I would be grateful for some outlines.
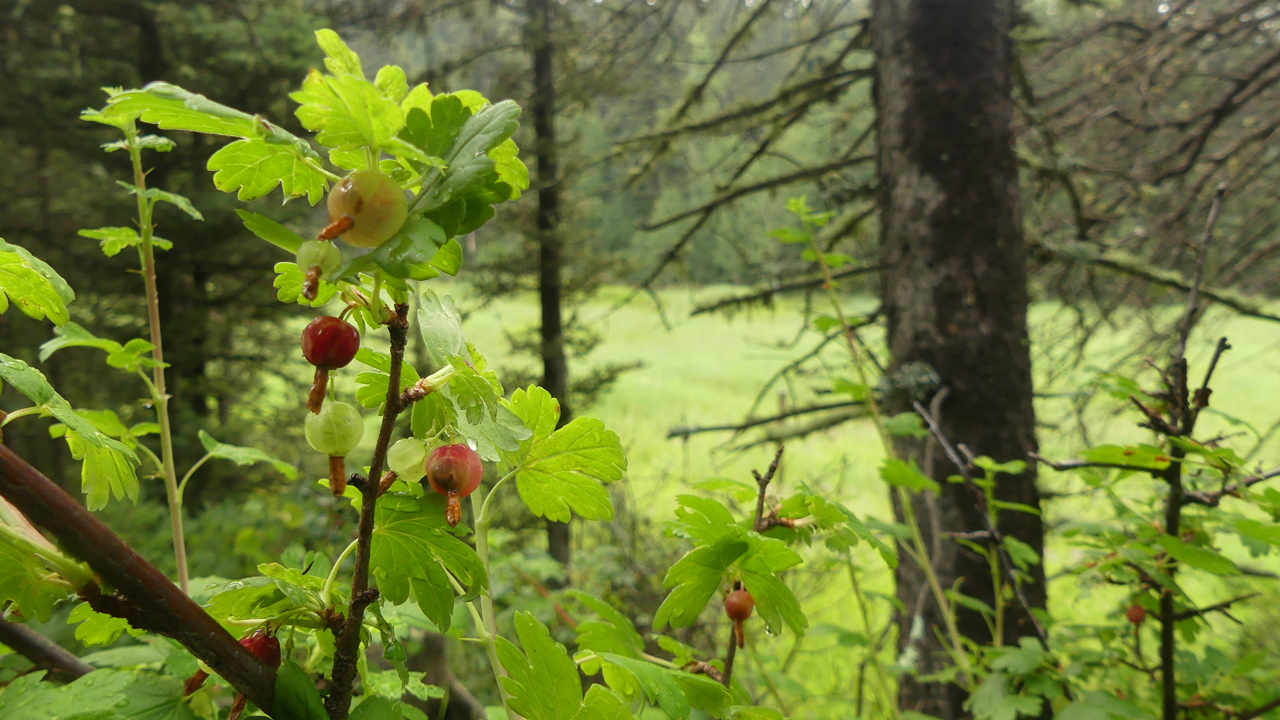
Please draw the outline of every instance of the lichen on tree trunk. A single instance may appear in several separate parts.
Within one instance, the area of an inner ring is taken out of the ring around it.
[[[1012,121],[1010,32],[1015,10],[1014,0],[876,0],[871,27],[875,50],[882,219],[883,298],[893,370],[911,362],[931,365],[949,392],[940,413],[945,435],[976,453],[1002,461],[1024,459],[1036,448],[1030,353],[1026,325],[1028,291]],[[944,588],[963,578],[959,591],[992,605],[992,581],[987,561],[947,539],[935,540],[936,534],[982,528],[973,497],[964,486],[945,482],[957,470],[922,441],[908,441],[899,448],[942,485],[936,502],[918,498],[916,511],[928,544],[939,549],[934,561]],[[897,571],[898,594],[908,609],[899,616],[900,646],[917,658],[919,673],[934,672],[949,661],[932,628],[942,625],[919,568],[905,555]],[[963,693],[957,687],[917,683],[906,677],[900,686],[903,707],[949,719],[962,716]],[[1040,552],[1044,534],[1038,515],[1003,512],[999,529]],[[1001,499],[1040,507],[1033,465],[1021,477],[1002,477],[996,492]],[[991,641],[989,628],[979,613],[958,608],[959,632],[980,642]],[[1010,608],[1004,640],[1034,634],[1020,610]],[[1033,605],[1044,606],[1043,572],[1036,566],[1034,584],[1026,589]],[[893,413],[909,409],[910,398],[899,394],[887,402]]]

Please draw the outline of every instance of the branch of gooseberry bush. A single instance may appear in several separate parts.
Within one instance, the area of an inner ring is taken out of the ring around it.
[[[0,642],[30,660],[38,668],[44,669],[61,679],[67,681],[74,680],[91,672],[95,669],[71,653],[34,630],[23,625],[0,619]]]
[[[274,697],[275,671],[255,656],[167,577],[138,554],[66,492],[6,446],[0,444],[0,494],[36,525],[48,531],[70,555],[87,563],[96,577],[77,574],[76,591],[96,611],[124,619],[134,627],[175,639],[270,716]],[[102,591],[102,584],[116,589],[110,596]]]
[[[366,607],[377,600],[377,590],[369,588],[369,569],[376,504],[379,494],[379,484],[395,422],[404,405],[401,400],[400,380],[407,339],[409,305],[405,303],[395,305],[393,316],[386,323],[390,339],[390,363],[387,394],[382,418],[368,477],[352,474],[351,483],[361,492],[362,502],[358,527],[348,616],[335,640],[335,652],[329,694],[325,699],[325,706],[331,720],[344,720],[348,717],[360,651],[361,629]]]

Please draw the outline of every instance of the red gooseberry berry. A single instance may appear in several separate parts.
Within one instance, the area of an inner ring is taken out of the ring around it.
[[[320,369],[332,370],[344,367],[352,361],[360,345],[360,336],[355,327],[336,317],[330,316],[321,316],[310,322],[303,331],[301,341],[303,353],[308,362]]]
[[[436,447],[424,463],[425,475],[432,489],[447,498],[446,518],[451,527],[456,526],[461,518],[459,498],[470,495],[479,486],[483,472],[480,456],[465,443]]]

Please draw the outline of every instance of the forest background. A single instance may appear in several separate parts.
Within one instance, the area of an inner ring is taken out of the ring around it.
[[[77,230],[129,223],[115,180],[126,172],[123,154],[101,155],[102,129],[78,120],[80,110],[102,104],[102,88],[167,80],[300,131],[282,99],[321,58],[312,33],[333,27],[374,67],[394,61],[438,93],[468,87],[527,107],[518,140],[534,175],[531,190],[463,244],[469,277],[452,288],[476,344],[508,350],[492,356],[508,389],[538,378],[573,413],[595,414],[620,433],[631,463],[613,523],[546,527],[514,502],[502,520],[504,608],[556,616],[555,589],[584,587],[632,610],[643,629],[664,597],[662,574],[683,550],[660,521],[689,488],[722,489],[787,446],[777,488],[810,487],[889,523],[894,509],[877,473],[883,454],[859,401],[829,377],[848,372],[841,331],[817,305],[824,288],[813,257],[777,230],[796,225],[787,200],[800,196],[833,218],[819,231],[871,359],[888,357],[883,300],[897,285],[881,277],[890,197],[876,163],[886,98],[905,91],[877,79],[870,4],[854,0],[340,1],[276,0],[7,2],[0,39],[0,234],[52,264],[81,292],[72,319],[101,337],[134,338],[146,324],[135,281]],[[1193,364],[1207,361],[1217,335],[1230,335],[1234,349],[1222,362],[1211,421],[1247,438],[1252,463],[1276,460],[1279,312],[1271,308],[1280,243],[1276,197],[1280,13],[1267,2],[1081,2],[1029,0],[1010,9],[1010,88],[1018,185],[1006,198],[1025,239],[1026,282],[1036,441],[1044,456],[1068,457],[1102,438],[1142,439],[1113,391],[1115,374],[1153,377],[1145,358],[1168,358],[1196,272],[1207,304],[1186,351]],[[203,456],[198,427],[229,443],[258,446],[319,478],[324,464],[302,442],[297,399],[306,391],[307,370],[294,345],[300,322],[276,301],[271,267],[285,257],[254,239],[205,176],[212,144],[184,135],[173,151],[156,156],[150,184],[186,195],[205,216],[200,223],[176,211],[159,215],[158,234],[184,240],[159,257],[161,311],[181,466]],[[285,551],[299,554],[343,535],[341,513],[311,501],[309,483],[287,481],[269,467],[208,466],[193,475],[188,492],[192,577],[238,577]],[[757,636],[738,677],[762,702],[792,717],[846,718],[861,708],[867,627],[849,609],[844,559],[823,556],[791,577],[812,624],[804,639]],[[1077,479],[1041,468],[1048,606],[1058,618],[1122,616],[1126,600],[1100,591],[1084,604],[1054,586],[1075,583],[1053,535],[1089,514],[1090,495]],[[410,664],[492,706],[497,694],[482,655],[455,635],[420,634]],[[38,364],[76,406],[113,408],[125,422],[145,411],[137,397],[97,373],[94,357],[71,351]],[[172,570],[163,494],[145,483],[142,503],[108,507],[106,520],[156,565]],[[1241,652],[1277,655],[1280,590],[1264,583],[1266,597],[1222,626]],[[71,489],[78,473],[66,446],[35,425],[6,428],[4,442]],[[48,328],[16,313],[0,315],[0,349],[35,365]],[[319,209],[265,198],[253,207],[308,236],[325,224]],[[854,559],[869,588],[890,598],[902,583],[864,545]],[[1223,549],[1256,576],[1273,577],[1280,564],[1241,545]],[[680,634],[696,647],[714,647],[723,633],[712,616]],[[1220,184],[1224,187],[1213,246],[1195,250]],[[43,631],[75,648],[62,618]],[[899,351],[880,388],[903,380]],[[976,446],[1001,461],[1027,458],[995,448]],[[4,656],[3,672],[21,670],[21,658]],[[18,407],[7,391],[0,408]]]

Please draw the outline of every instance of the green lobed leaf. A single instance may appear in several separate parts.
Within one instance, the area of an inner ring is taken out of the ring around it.
[[[619,437],[596,418],[579,417],[554,432],[546,433],[559,417],[559,406],[545,389],[531,385],[527,390],[516,390],[511,399],[511,408],[533,432],[532,437],[522,443],[515,468],[518,493],[535,515],[558,521],[569,521],[572,512],[590,520],[613,519],[613,505],[603,484],[621,479],[627,465]]]
[[[79,231],[78,235],[86,238],[98,240],[103,254],[108,257],[112,257],[127,248],[137,246],[142,243],[142,239],[135,229],[128,227],[103,227],[95,229],[83,229]],[[151,240],[154,247],[159,250],[168,250],[172,248],[172,241],[153,236]]]
[[[73,430],[67,430],[66,439],[73,458],[82,461],[81,475],[82,490],[86,495],[86,506],[91,510],[100,510],[106,506],[110,498],[121,500],[126,498],[136,504],[139,490],[139,485],[134,468],[134,463],[126,456],[113,447],[95,445]],[[128,452],[133,452],[117,441],[111,441]]]
[[[509,705],[513,710],[529,720],[562,720],[575,717],[582,708],[583,694],[576,665],[563,646],[552,638],[548,629],[528,612],[521,611],[514,614],[514,625],[523,651],[501,636],[496,638],[498,658],[509,675],[500,678],[503,687],[510,695]]]
[[[727,537],[711,545],[695,547],[668,569],[663,581],[664,586],[673,588],[655,614],[653,627],[656,631],[669,624],[673,627],[685,627],[695,622],[722,582],[724,576],[729,567],[750,549],[750,544],[744,539]]]
[[[443,631],[450,627],[455,596],[453,587],[445,573],[451,573],[471,596],[488,585],[484,567],[474,549],[452,534],[446,522],[443,497],[432,493],[420,498],[388,492],[377,505],[370,563],[370,569],[384,598],[393,604],[404,603],[412,592],[424,614]]]
[[[335,75],[345,74],[358,76],[363,78],[364,74],[359,56],[347,46],[337,33],[329,29],[322,29],[315,32],[316,41],[326,56],[325,63],[327,69]]]
[[[576,600],[594,612],[600,618],[581,620],[575,628],[577,635],[577,647],[598,652],[607,652],[632,658],[641,658],[645,650],[644,639],[635,629],[633,624],[627,617],[607,603],[585,592],[573,589],[565,591],[565,595]]]
[[[66,306],[74,300],[74,293],[61,276],[48,265],[23,248],[0,239],[0,313],[5,312],[12,301],[22,313],[38,320],[47,318],[56,325],[61,326],[69,321],[69,313]]]
[[[139,338],[131,340],[124,345],[112,340],[98,338],[81,326],[71,321],[62,326],[54,329],[54,337],[40,346],[39,359],[42,363],[59,350],[70,347],[89,347],[101,350],[107,353],[106,361],[110,366],[130,372],[136,372],[140,367],[147,368],[155,367],[155,361],[149,356],[154,347],[150,342]]]
[[[260,462],[265,462],[270,464],[279,472],[291,480],[298,478],[298,472],[296,467],[277,458],[258,448],[235,446],[219,442],[204,430],[199,430],[198,436],[207,454],[213,457],[232,461],[241,466],[251,465]]]
[[[109,645],[115,642],[121,634],[127,632],[133,637],[140,637],[144,631],[133,629],[126,620],[94,611],[87,602],[82,602],[69,612],[67,623],[78,623],[74,635],[76,640],[86,646]]]
[[[380,147],[398,134],[404,126],[404,115],[398,104],[386,98],[380,90],[362,76],[353,74],[325,75],[313,70],[304,81],[301,90],[289,96],[300,105],[294,112],[305,128],[317,132],[316,140],[325,147],[342,148],[361,146]]]
[[[46,582],[49,570],[45,563],[34,555],[26,552],[0,539],[0,607],[11,601],[11,612],[17,612],[21,618],[38,618],[42,623],[50,620],[53,604],[72,593],[66,586]]]
[[[205,167],[214,172],[213,181],[216,188],[224,192],[236,192],[238,200],[247,201],[267,196],[279,185],[286,198],[305,196],[310,204],[314,205],[322,199],[328,186],[328,179],[308,158],[299,154],[290,146],[274,143],[262,138],[237,139],[211,155]]]
[[[397,103],[401,102],[409,92],[407,79],[404,70],[397,66],[388,65],[381,68],[375,77],[374,84],[389,99]]]
[[[89,421],[77,414],[65,400],[53,390],[42,373],[22,361],[0,353],[0,379],[8,383],[68,427],[67,439],[74,455],[79,451],[86,461],[82,469],[82,482],[92,499],[101,500],[104,505],[96,505],[90,500],[90,509],[95,510],[104,506],[106,494],[119,492],[135,499],[138,486],[134,468],[139,462],[135,453],[122,443],[107,436],[95,428]]]

